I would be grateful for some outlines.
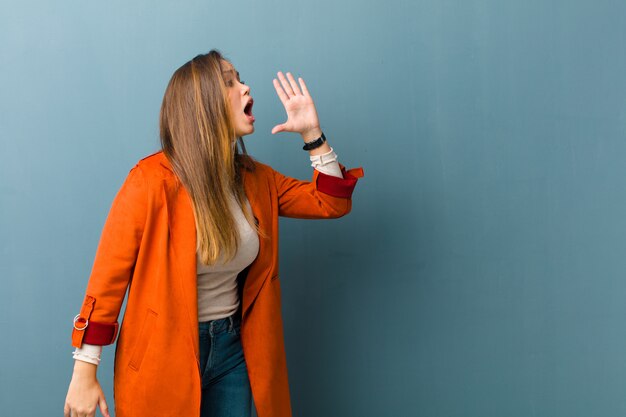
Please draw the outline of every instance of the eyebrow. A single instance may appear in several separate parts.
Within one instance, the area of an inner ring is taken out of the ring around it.
[[[238,79],[240,76],[239,72],[232,69],[228,69],[230,70],[222,71],[222,73],[226,74],[224,73],[229,73],[236,72]]]

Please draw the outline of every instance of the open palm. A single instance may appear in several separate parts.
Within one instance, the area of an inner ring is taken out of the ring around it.
[[[287,79],[281,71],[277,73],[280,82],[274,78],[273,83],[276,90],[277,94],[285,108],[287,115],[287,122],[274,126],[271,132],[273,134],[284,131],[295,132],[303,134],[319,127],[319,121],[316,109],[312,98],[302,78],[299,78],[300,85],[297,84],[291,73],[287,72]]]

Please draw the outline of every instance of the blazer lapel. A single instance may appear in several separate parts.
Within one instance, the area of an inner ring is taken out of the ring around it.
[[[166,269],[169,273],[171,279],[175,279],[179,283],[185,311],[188,317],[186,321],[190,326],[190,332],[197,359],[199,357],[197,289],[196,228],[190,197],[182,185],[177,186],[167,181],[163,181],[162,190],[167,210],[169,243],[167,259],[162,260],[168,264]]]
[[[168,159],[161,153],[160,164],[172,174],[161,182],[161,188],[163,204],[167,211],[168,245],[167,259],[163,259],[170,278],[176,280],[179,284],[185,312],[188,317],[186,321],[189,326],[196,357],[199,358],[199,342],[197,297],[196,228],[191,199],[186,190],[176,176]]]
[[[242,176],[244,184],[244,189],[256,220],[261,229],[270,236],[266,238],[259,236],[259,252],[256,258],[250,266],[244,287],[242,305],[243,303],[243,317],[246,317],[248,312],[265,281],[269,276],[272,269],[272,252],[274,248],[271,237],[273,232],[271,199],[269,197],[269,190],[261,186],[262,181],[256,176],[244,170]]]

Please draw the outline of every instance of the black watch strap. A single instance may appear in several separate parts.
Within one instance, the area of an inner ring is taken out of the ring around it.
[[[310,142],[306,142],[302,149],[307,151],[310,150],[320,147],[326,140],[326,138],[323,132],[322,133],[321,137],[320,137],[315,140]]]

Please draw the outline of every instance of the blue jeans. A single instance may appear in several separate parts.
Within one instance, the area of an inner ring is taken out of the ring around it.
[[[200,365],[203,370],[202,382],[201,417],[250,417],[252,396],[248,374],[240,338],[241,318],[241,308],[234,314],[225,318],[203,322],[199,322]]]

